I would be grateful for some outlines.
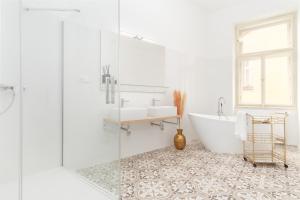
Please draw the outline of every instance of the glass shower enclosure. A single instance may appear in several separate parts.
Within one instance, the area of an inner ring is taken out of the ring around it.
[[[119,30],[119,0],[93,0],[87,1],[75,0],[69,1],[3,0],[1,4],[1,47],[0,92],[0,199],[12,200],[83,199],[119,199],[120,169],[119,163],[120,157],[120,144],[119,134],[120,128],[118,123],[110,123],[105,118],[109,118],[119,122],[119,71],[118,64]]]

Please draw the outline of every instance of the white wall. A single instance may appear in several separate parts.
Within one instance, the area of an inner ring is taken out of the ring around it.
[[[205,72],[201,77],[202,81],[197,83],[200,84],[204,83],[209,86],[202,90],[200,95],[199,102],[202,102],[200,107],[197,108],[197,112],[201,112],[211,114],[216,114],[217,102],[218,97],[222,96],[226,98],[225,113],[230,114],[234,114],[234,33],[234,29],[236,24],[262,18],[284,13],[298,9],[298,2],[293,0],[289,1],[275,0],[277,1],[264,0],[266,1],[248,1],[238,5],[216,11],[209,14],[207,20],[206,39],[205,50],[206,48],[205,59],[205,63],[202,67]],[[294,145],[298,145],[298,132],[297,111],[289,111],[290,117],[288,132],[288,144]],[[251,113],[258,114],[266,111],[255,110]],[[274,110],[269,111],[274,113]]]
[[[154,0],[150,1],[144,0],[126,0],[120,1],[121,11],[121,31],[140,35],[146,38],[154,41],[168,48],[191,55],[198,56],[203,54],[204,50],[203,46],[204,42],[204,37],[203,24],[205,23],[204,12],[200,7],[193,3],[193,1],[179,0]]]
[[[205,16],[203,11],[195,4],[191,1],[179,0],[155,0],[151,1],[145,0],[126,0],[121,2],[121,31],[141,36],[147,39],[166,47],[166,70],[165,85],[170,87],[165,95],[157,94],[121,93],[121,97],[130,101],[126,106],[150,106],[152,97],[162,100],[157,104],[164,105],[173,105],[172,93],[174,89],[178,89],[185,90],[187,97],[186,113],[188,113],[195,104],[196,106],[195,98],[198,94],[194,92],[198,86],[192,83],[199,78],[196,72],[204,52],[204,34]],[[166,125],[167,127],[163,132],[157,127],[152,127],[148,124],[143,125],[132,125],[132,133],[129,137],[124,133],[121,134],[121,148],[122,156],[124,157],[173,145],[173,138],[176,133],[176,126],[172,125]],[[184,130],[188,143],[198,138],[190,128],[187,116],[184,116]]]

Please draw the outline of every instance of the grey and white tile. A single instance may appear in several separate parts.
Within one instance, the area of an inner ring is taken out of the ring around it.
[[[216,154],[203,149],[200,144],[189,145],[184,151],[179,151],[172,147],[167,148],[145,153],[120,160],[121,176],[121,200],[164,200],[172,199],[179,200],[191,200],[214,199],[218,200],[227,199],[245,200],[252,199],[259,199],[263,200],[274,199],[278,200],[295,199],[300,199],[300,152],[294,148],[288,147],[288,160],[289,168],[285,169],[282,164],[274,165],[263,164],[254,168],[251,163],[244,161],[241,155]],[[83,176],[102,187],[114,192],[119,191],[113,187],[118,187],[118,166],[115,162],[110,164],[99,165],[77,171]]]

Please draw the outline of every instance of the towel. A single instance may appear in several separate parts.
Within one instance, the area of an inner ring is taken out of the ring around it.
[[[237,117],[235,127],[235,135],[239,136],[242,141],[246,141],[247,137],[247,119],[246,114],[247,113],[240,111],[237,113]]]

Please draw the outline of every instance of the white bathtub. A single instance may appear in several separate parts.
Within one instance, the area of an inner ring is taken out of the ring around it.
[[[217,153],[240,154],[242,153],[242,141],[234,134],[235,128],[236,117],[232,116],[225,116],[227,117],[221,116],[221,117],[213,115],[206,115],[202,114],[190,113],[189,116],[191,120],[193,126],[201,141],[205,148],[213,152]]]

